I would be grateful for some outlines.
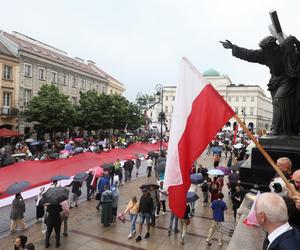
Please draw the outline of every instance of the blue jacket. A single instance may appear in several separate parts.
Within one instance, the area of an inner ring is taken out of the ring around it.
[[[297,229],[294,228],[282,234],[275,239],[271,244],[268,249],[269,250],[300,250],[300,231]]]
[[[102,176],[99,181],[98,185],[98,189],[99,193],[103,194],[101,193],[104,192],[104,186],[107,185],[110,189],[110,185],[109,176]]]

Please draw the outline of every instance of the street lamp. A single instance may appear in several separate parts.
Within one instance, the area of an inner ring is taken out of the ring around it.
[[[158,104],[160,101],[161,105],[161,111],[159,116],[160,118],[160,152],[162,152],[162,148],[163,132],[163,120],[164,116],[163,107],[163,85],[161,84],[157,84],[156,87],[155,86],[157,92],[156,95],[158,98]]]
[[[243,122],[245,125],[246,112],[245,108],[242,109],[243,118]]]

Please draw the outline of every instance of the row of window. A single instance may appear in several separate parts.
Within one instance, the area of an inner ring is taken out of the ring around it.
[[[46,69],[41,67],[39,67],[38,70],[38,79],[42,81],[45,81],[46,79]],[[24,72],[24,76],[27,77],[32,77],[32,65],[30,64],[25,64]],[[88,90],[92,89],[92,85],[84,80],[85,79],[81,79],[79,88],[80,87],[82,89],[88,89]],[[50,78],[50,82],[53,83],[57,84],[58,82],[58,73],[55,71],[51,71]],[[61,83],[64,85],[68,85],[68,76],[65,74],[63,74],[61,79]],[[76,88],[77,86],[77,78],[74,76],[73,75],[71,82],[71,86],[72,88]],[[96,88],[93,88],[95,90],[98,92],[101,90],[103,93],[105,89],[105,87],[104,86],[96,85]]]
[[[175,101],[175,96],[170,96],[170,101],[172,97],[172,101]],[[165,101],[168,101],[169,100],[169,96],[165,96]]]
[[[240,96],[236,96],[232,98],[233,97],[229,96],[227,98],[228,103],[229,102],[233,100],[231,99],[235,98],[235,101],[238,102],[239,100],[243,100],[241,101],[246,102],[246,96],[242,96],[238,97]],[[254,96],[251,96],[247,97],[251,99],[249,100],[252,102],[254,102]]]
[[[234,107],[235,113],[238,114],[246,116],[247,115],[253,116],[254,115],[254,111],[255,107],[249,107],[249,112],[250,110],[249,114],[248,111],[246,107]]]

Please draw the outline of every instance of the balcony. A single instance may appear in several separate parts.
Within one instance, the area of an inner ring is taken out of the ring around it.
[[[20,111],[16,108],[11,108],[6,106],[2,106],[0,109],[0,116],[13,117],[17,117],[19,112]]]

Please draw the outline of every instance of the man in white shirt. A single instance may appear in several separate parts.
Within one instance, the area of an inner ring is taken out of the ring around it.
[[[268,235],[264,242],[262,250],[273,250],[277,249],[286,250],[295,249],[299,249],[300,236],[300,232],[296,229],[291,227],[288,222],[288,213],[286,205],[282,197],[275,193],[263,193],[257,198],[255,206],[255,211],[258,224],[268,233]]]

